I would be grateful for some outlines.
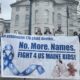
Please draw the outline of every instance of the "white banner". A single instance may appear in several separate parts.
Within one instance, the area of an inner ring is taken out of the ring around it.
[[[78,37],[74,37],[58,36],[55,37],[51,36],[31,36],[25,35],[5,34],[1,39],[2,54],[1,55],[1,73],[2,77],[8,77],[25,78],[30,78],[47,79],[79,79],[79,44]]]

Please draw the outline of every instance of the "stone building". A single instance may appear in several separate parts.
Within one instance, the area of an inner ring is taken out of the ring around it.
[[[11,33],[15,33],[24,34],[28,34],[28,29],[29,31],[28,27],[29,29],[29,9],[30,5],[28,4],[31,3],[27,0],[21,0],[23,1],[18,0],[17,2],[12,4],[11,7],[12,7],[12,11],[11,24],[11,28],[10,29]]]
[[[11,20],[5,20],[2,18],[0,18],[0,35],[1,35],[5,33],[10,33],[10,24]]]
[[[49,34],[48,33],[52,35],[59,34],[68,35],[66,34],[70,35],[74,35],[72,34],[76,31],[78,31],[78,29],[76,25],[77,25],[77,11],[78,1],[74,0],[32,0],[32,8],[31,23],[31,34],[35,35],[38,34],[40,34],[36,32],[41,32],[39,33],[43,35]],[[30,12],[30,1],[28,0],[17,0],[16,2],[11,5],[12,9],[11,25],[10,31],[12,32],[10,33],[17,33],[24,34],[28,34],[29,30],[29,22],[30,14],[29,16]]]

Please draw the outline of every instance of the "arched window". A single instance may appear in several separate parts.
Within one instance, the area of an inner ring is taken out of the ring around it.
[[[19,15],[16,15],[15,20],[15,25],[18,25],[19,23]]]
[[[4,32],[9,33],[10,32],[9,29],[5,29],[7,30]]]
[[[44,18],[44,23],[48,24],[49,22],[49,11],[47,10],[46,9],[43,16]]]
[[[47,10],[43,11],[42,15],[41,12],[40,13],[37,9],[35,12],[35,23],[37,24],[41,23],[48,24],[49,20],[49,11]],[[43,21],[42,22],[42,20],[43,20]]]
[[[20,7],[18,5],[16,8],[16,11],[19,11],[20,9]]]
[[[29,11],[30,9],[30,5],[27,5],[26,7],[26,11]]]
[[[54,26],[54,11],[52,14],[52,23]]]
[[[42,15],[42,18],[43,22],[42,23],[48,24],[49,22],[49,11],[47,10],[45,10]]]
[[[35,2],[35,6],[39,6],[39,0],[36,0]]]
[[[35,12],[35,23],[39,23],[39,13],[37,9]]]
[[[29,15],[26,15],[25,18],[25,28],[27,26],[28,28],[29,24]]]
[[[62,16],[59,12],[57,15],[57,20],[58,26],[61,26],[62,22]]]

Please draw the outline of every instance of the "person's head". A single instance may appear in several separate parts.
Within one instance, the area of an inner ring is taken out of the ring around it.
[[[38,32],[41,32],[41,30],[42,29],[38,28]]]
[[[76,30],[73,34],[74,36],[78,36],[78,32],[77,34]]]

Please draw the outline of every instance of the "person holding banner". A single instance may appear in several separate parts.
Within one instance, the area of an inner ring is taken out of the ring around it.
[[[41,29],[39,27],[37,31],[35,34],[38,35],[42,35]]]
[[[44,35],[51,35],[53,33],[51,33],[49,28],[48,27],[44,33]]]

